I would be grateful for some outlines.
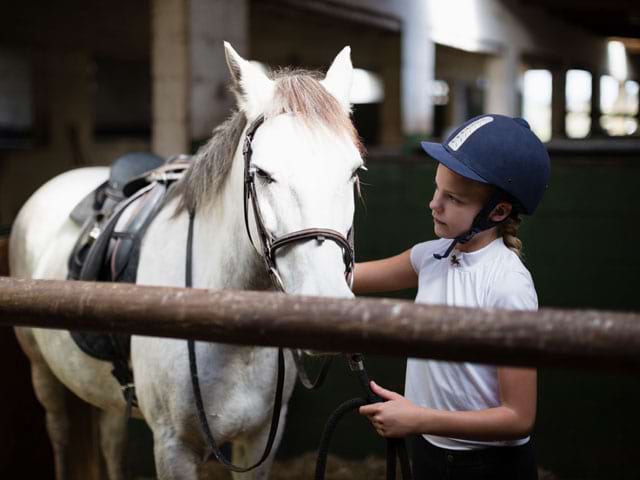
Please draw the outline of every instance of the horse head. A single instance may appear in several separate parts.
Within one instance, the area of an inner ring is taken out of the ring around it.
[[[247,207],[247,227],[251,237],[261,244],[277,243],[295,233],[321,229],[319,234],[284,242],[271,252],[258,246],[259,253],[273,264],[275,275],[287,293],[346,297],[352,296],[345,273],[350,254],[346,240],[353,226],[354,206],[354,189],[358,181],[358,172],[363,166],[362,147],[350,117],[349,95],[353,72],[349,47],[345,47],[336,57],[324,78],[309,72],[288,70],[268,75],[257,65],[242,58],[229,44],[225,42],[226,56],[240,112],[246,117],[248,138],[237,146],[235,164],[246,164],[245,179],[250,185],[248,193],[254,195]]]

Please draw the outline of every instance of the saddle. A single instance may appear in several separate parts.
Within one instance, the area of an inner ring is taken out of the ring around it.
[[[189,164],[190,157],[183,155],[166,160],[149,153],[129,153],[115,160],[111,167],[109,179],[98,187],[79,202],[70,214],[72,220],[82,226],[81,233],[73,249],[68,262],[68,280],[101,281],[135,283],[142,239],[151,222],[162,207],[169,185],[180,177]],[[93,357],[113,364],[112,373],[122,387],[126,398],[128,389],[133,386],[133,376],[129,367],[130,345],[130,335],[72,331],[71,336],[82,351]],[[123,226],[118,225],[123,215],[135,203],[135,208]]]

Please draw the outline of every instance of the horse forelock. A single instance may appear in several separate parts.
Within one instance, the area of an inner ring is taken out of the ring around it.
[[[335,98],[319,83],[320,73],[301,70],[284,69],[271,74],[275,84],[274,98],[263,114],[266,119],[282,114],[293,114],[307,124],[309,128],[325,128],[333,133],[349,138],[362,154],[365,150],[349,115]],[[229,119],[215,129],[210,140],[198,150],[192,165],[172,190],[171,198],[177,195],[180,199],[176,213],[193,209],[198,205],[206,205],[217,195],[229,174],[237,148],[248,120],[242,111],[235,111]]]
[[[349,115],[340,104],[337,99],[328,92],[320,82],[320,73],[301,70],[294,70],[284,69],[273,74],[275,85],[275,95],[272,103],[265,113],[266,118],[284,113],[294,114],[308,124],[310,128],[323,127],[339,135],[347,135],[362,154],[363,146]]]

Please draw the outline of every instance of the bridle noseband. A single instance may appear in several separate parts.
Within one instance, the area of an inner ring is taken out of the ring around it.
[[[255,186],[255,178],[256,170],[251,168],[251,160],[253,152],[252,142],[257,130],[264,122],[264,116],[259,116],[247,129],[242,153],[244,158],[244,216],[247,233],[254,248],[259,251],[253,240],[249,226],[249,202],[251,202],[254,214],[254,218],[262,247],[262,256],[267,270],[276,289],[285,292],[285,288],[276,266],[276,256],[277,250],[285,246],[314,239],[322,244],[326,239],[334,242],[342,249],[345,268],[345,275],[348,285],[352,287],[353,275],[353,269],[355,261],[353,243],[353,227],[350,227],[347,238],[339,232],[331,229],[317,228],[309,228],[296,231],[277,237],[272,234],[266,229],[257,198]]]

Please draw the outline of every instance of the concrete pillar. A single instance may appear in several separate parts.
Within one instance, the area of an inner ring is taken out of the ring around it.
[[[566,76],[567,70],[563,67],[557,67],[552,70],[552,98],[551,105],[552,113],[551,118],[552,128],[551,133],[553,138],[566,138],[566,115],[567,111],[566,106]]]
[[[189,80],[189,55],[188,32],[189,0],[151,0],[151,25],[152,35],[151,56],[152,78],[152,150],[159,155],[166,156],[187,152],[190,143],[188,102]]]
[[[230,80],[225,60],[223,42],[227,41],[232,44],[235,50],[246,58],[250,58],[249,45],[249,0],[190,0],[190,62],[191,66],[190,87],[190,112],[191,140],[202,140],[210,137],[212,129],[228,117],[235,102],[228,88]]]
[[[485,100],[485,112],[512,116],[516,116],[520,110],[518,103],[518,93],[517,91],[520,53],[515,48],[509,47],[498,55],[490,57],[487,62],[486,72],[487,82],[487,92]]]
[[[450,121],[447,128],[456,127],[469,119],[468,106],[468,93],[467,82],[462,79],[454,79],[450,84],[450,103],[452,104]]]
[[[604,136],[604,131],[601,126],[600,119],[602,114],[600,101],[601,93],[600,86],[601,72],[597,71],[592,71],[591,74],[592,89],[591,96],[591,123],[590,136]]]
[[[397,42],[388,41],[383,43],[381,50],[379,53],[384,60],[381,64],[381,68],[380,73],[384,83],[385,93],[385,97],[381,107],[381,113],[379,121],[380,143],[384,145],[402,145],[404,141],[403,137],[401,96],[403,91],[401,73],[401,50]]]
[[[248,55],[248,0],[152,0],[152,67],[153,89],[153,121],[152,136],[153,152],[166,156],[191,151],[192,140],[201,141],[210,137],[212,129],[228,116],[233,105],[232,95],[228,92],[229,78],[224,56],[223,41],[228,40],[241,55]]]
[[[404,134],[410,136],[423,136],[431,133],[433,129],[433,107],[430,88],[434,79],[435,65],[435,45],[429,36],[428,11],[428,3],[421,0],[413,0],[407,3],[401,50],[402,66],[401,75],[402,95],[401,99],[402,109],[402,126]]]

